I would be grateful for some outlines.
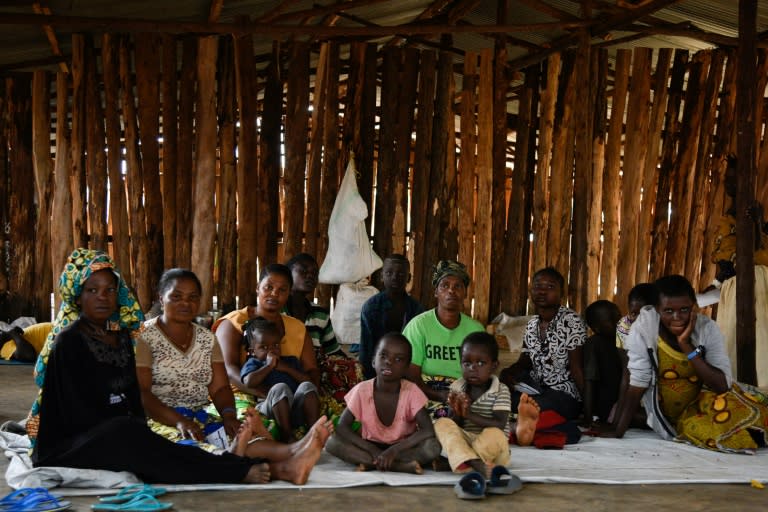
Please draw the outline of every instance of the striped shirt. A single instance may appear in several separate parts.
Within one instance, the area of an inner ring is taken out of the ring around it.
[[[329,310],[317,304],[305,299],[305,308],[308,312],[307,316],[304,322],[307,332],[312,340],[314,348],[318,348],[322,347],[324,354],[329,355],[339,353],[341,349],[335,336],[331,322]],[[289,301],[282,311],[293,317]]]
[[[492,379],[491,384],[487,391],[471,404],[470,411],[481,416],[488,418],[492,418],[495,411],[505,411],[508,416],[511,411],[511,397],[509,389],[504,383],[501,383],[496,375],[492,375]],[[475,424],[467,419],[464,423],[463,429],[468,432],[479,433],[485,428]],[[450,387],[451,391],[460,392],[466,392],[466,381],[462,378],[455,381]],[[507,437],[510,432],[510,425],[508,420],[503,429]]]

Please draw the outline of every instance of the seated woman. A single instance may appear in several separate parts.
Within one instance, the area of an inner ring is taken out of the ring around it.
[[[555,268],[547,267],[534,273],[532,280],[531,297],[537,315],[528,322],[523,341],[523,352],[516,363],[502,371],[500,379],[512,389],[517,383],[522,382],[535,389],[537,393],[528,393],[540,406],[541,411],[554,411],[567,421],[578,418],[582,410],[581,391],[584,387],[582,349],[586,339],[586,327],[577,313],[561,305],[565,282],[563,277]],[[521,391],[512,391],[512,408],[516,408],[521,395]]]
[[[132,335],[142,319],[141,310],[106,252],[78,248],[70,255],[60,280],[61,307],[54,325],[55,338],[44,347],[37,365],[37,378],[41,389],[27,426],[33,443],[32,459],[35,466],[54,466],[132,472],[145,481],[179,484],[194,483],[264,483],[270,479],[270,467],[262,461],[227,453],[215,455],[191,446],[179,445],[153,433],[146,424],[136,372]]]
[[[329,309],[313,302],[314,293],[318,283],[319,268],[316,259],[308,253],[298,253],[285,264],[291,270],[293,281],[292,290],[283,312],[303,322],[313,343],[316,357],[321,374],[320,381],[324,397],[332,397],[340,401],[348,391],[363,379],[363,369],[359,362],[345,354],[337,341],[330,318]]]
[[[45,343],[51,331],[53,323],[48,322],[44,322],[31,325],[23,329],[19,327],[15,327],[7,331],[0,331],[0,358],[7,360],[12,360],[31,363],[35,361],[38,355]]]
[[[646,410],[648,425],[663,438],[684,440],[696,446],[720,451],[752,453],[759,446],[766,446],[768,439],[768,398],[755,388],[732,382],[730,364],[719,328],[710,318],[696,313],[696,294],[690,282],[683,276],[671,275],[660,278],[655,283],[659,293],[659,305],[644,307],[632,327],[627,342],[629,361],[630,383],[622,410],[615,430],[602,434],[609,437],[622,437],[642,398]]]
[[[441,260],[434,268],[432,280],[437,301],[437,307],[415,316],[404,328],[403,334],[412,345],[412,360],[406,377],[418,385],[432,402],[431,407],[435,415],[439,416],[447,414],[446,407],[440,406],[433,402],[446,403],[450,385],[453,381],[462,376],[461,359],[461,345],[465,337],[472,332],[485,331],[481,324],[462,312],[470,279],[465,266],[457,261]]]
[[[234,438],[241,427],[236,417],[234,397],[226,375],[220,348],[211,331],[192,322],[199,310],[202,287],[196,275],[189,270],[176,268],[164,272],[158,284],[158,297],[163,310],[161,315],[145,322],[136,345],[137,374],[145,411],[151,419],[150,426],[155,432],[174,441],[189,439],[200,442],[207,439],[206,435],[223,428],[226,435],[219,437],[220,442],[217,446],[206,444],[200,446],[213,451],[218,446],[220,452],[229,445],[227,437]],[[303,485],[322,448],[312,451],[293,449],[286,445],[280,450],[281,443],[265,440],[243,453],[251,457],[267,458],[271,463],[291,461],[271,468],[272,477]],[[219,415],[215,416],[206,412],[210,397]]]
[[[282,336],[281,343],[281,354],[286,357],[293,356],[298,358],[304,371],[315,386],[319,386],[320,375],[312,342],[303,323],[295,318],[281,314],[290,294],[293,283],[291,271],[285,266],[280,264],[270,264],[263,269],[257,291],[257,305],[234,311],[220,318],[212,327],[222,351],[224,363],[229,381],[237,391],[238,409],[243,410],[255,404],[255,397],[265,398],[262,390],[248,387],[241,381],[241,371],[247,357],[243,326],[248,321],[256,317],[262,317],[276,324]]]

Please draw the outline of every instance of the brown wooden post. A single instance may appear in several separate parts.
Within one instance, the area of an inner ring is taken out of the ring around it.
[[[67,121],[69,86],[68,79],[69,75],[59,71],[56,75],[56,120],[54,176],[52,207],[52,212],[70,212],[72,208],[71,189],[69,183],[69,175],[71,167],[70,160],[71,154],[69,148],[69,129]],[[72,224],[72,219],[71,215],[52,215],[51,228],[51,252],[52,288],[58,292],[58,281],[67,258],[74,248]],[[55,292],[55,302],[57,311],[61,301],[59,294]]]
[[[92,38],[88,37],[86,41],[85,54],[85,108],[86,112],[85,119],[86,146],[87,150],[86,163],[88,194],[88,210],[90,230],[90,247],[108,251],[107,192],[107,169],[106,156],[104,114],[101,102],[101,94],[96,67],[96,60]]]
[[[85,157],[85,93],[85,36],[81,34],[72,34],[72,65],[71,69],[72,81],[71,134],[71,159],[70,186],[72,190],[72,201],[73,239],[76,247],[86,247],[88,243],[87,214],[86,207],[86,185],[84,161]]]
[[[588,32],[584,31],[580,34],[575,63],[574,89],[582,92],[575,98],[581,107],[574,109],[575,149],[573,191],[573,199],[570,278],[569,283],[569,296],[574,299],[568,303],[577,311],[583,311],[589,303],[596,298],[596,288],[590,288],[591,283],[597,284],[597,267],[588,267],[589,254],[588,249],[588,209],[593,208],[601,211],[602,203],[602,190],[595,186],[592,173],[594,114],[594,95],[590,77],[591,60],[590,38]]]
[[[240,193],[238,203],[238,274],[237,293],[240,307],[256,304],[256,288],[258,283],[257,264],[257,245],[256,234],[258,215],[253,199],[259,197],[257,168],[258,162],[257,157],[258,145],[256,125],[258,115],[257,102],[258,82],[254,67],[253,40],[251,35],[234,38],[237,101],[240,118],[240,126],[238,142],[237,177],[237,186]]]
[[[737,95],[737,130],[738,178],[736,204],[747,205],[754,201],[755,165],[755,133],[754,102],[756,97],[755,82],[757,0],[739,0],[738,90]],[[755,308],[754,257],[754,223],[747,215],[747,208],[741,207],[737,213],[736,284],[737,338],[737,379],[742,383],[757,384],[755,360],[756,341],[755,336],[756,313]]]
[[[631,55],[629,50],[619,49],[616,54],[616,62],[614,72],[614,84],[611,104],[606,151],[606,161],[604,171],[604,193],[603,210],[604,214],[603,229],[603,250],[601,262],[601,296],[616,301],[614,290],[617,279],[619,244],[619,214],[622,195],[620,176],[621,164],[622,136],[624,129],[624,117],[626,109]]]
[[[477,121],[476,114],[477,92],[477,66],[478,54],[474,52],[467,52],[464,57],[464,66],[462,80],[462,88],[460,106],[460,156],[458,170],[458,200],[459,216],[458,220],[459,246],[458,259],[467,266],[467,270],[470,275],[474,275],[475,234],[475,205],[477,182]],[[468,310],[469,296],[465,301],[465,310]]]
[[[6,79],[6,92],[8,100],[8,144],[11,149],[8,155],[8,167],[10,200],[8,205],[9,211],[9,232],[11,271],[9,277],[9,288],[14,294],[15,310],[16,316],[29,315],[42,318],[42,314],[49,314],[48,304],[35,304],[37,296],[33,288],[35,280],[36,230],[36,210],[28,206],[33,204],[35,186],[32,159],[32,113],[31,76],[28,74]]]
[[[198,39],[197,68],[196,128],[194,180],[193,200],[194,204],[192,242],[192,270],[196,273],[202,284],[203,295],[200,305],[203,311],[210,308],[213,289],[214,244],[216,236],[216,214],[214,205],[216,180],[217,140],[216,99],[216,68],[218,45],[218,36],[208,36]]]
[[[312,102],[313,107],[310,128],[310,140],[308,152],[307,175],[307,208],[305,232],[305,251],[310,254],[317,254],[318,249],[320,196],[321,187],[322,155],[323,149],[322,145],[323,125],[325,118],[322,111],[325,101],[327,75],[329,56],[329,43],[321,43],[316,72]]]
[[[35,266],[33,290],[35,290],[35,310],[40,312],[39,321],[50,319],[50,295],[52,291],[51,246],[51,212],[53,189],[53,180],[50,133],[51,129],[50,94],[50,76],[46,71],[39,70],[32,73],[32,157],[38,206],[35,242]]]
[[[645,260],[638,257],[638,234],[639,228],[637,220],[641,214],[641,189],[648,144],[648,128],[650,93],[650,79],[652,50],[648,48],[635,48],[633,54],[632,75],[629,92],[626,129],[627,137],[625,145],[623,171],[621,184],[622,192],[617,291],[618,297],[624,297],[636,283],[636,269],[639,264],[644,264]]]
[[[603,207],[607,200],[604,183],[606,140],[608,125],[607,111],[608,93],[608,72],[609,66],[607,49],[592,49],[590,68],[593,96],[592,103],[593,107],[592,126],[592,139],[590,144],[592,153],[591,185],[587,223],[587,249],[586,262],[588,273],[587,278],[588,304],[598,298],[607,297],[613,298],[613,289],[609,294],[605,293],[605,285],[601,289],[598,284],[602,248],[601,239],[603,224]]]
[[[390,243],[390,252],[404,254],[406,247],[406,232],[408,208],[409,171],[411,160],[411,148],[419,66],[419,51],[414,48],[404,48],[401,54],[401,77],[397,105],[397,124],[395,130],[395,176],[393,193],[391,200],[393,204],[392,219],[392,235]],[[388,253],[380,254],[384,258]]]
[[[373,181],[375,169],[376,117],[378,88],[377,83],[377,50],[375,44],[365,44],[362,50],[363,67],[362,76],[360,107],[360,119],[359,124],[354,131],[354,144],[357,167],[359,176],[358,185],[359,192],[367,204],[369,215],[366,220],[367,231],[371,233],[373,206]],[[421,72],[424,73],[423,66]]]
[[[116,37],[111,34],[105,34],[102,38],[102,75],[105,101],[104,106],[105,130],[107,149],[107,169],[109,177],[110,187],[109,197],[110,203],[109,215],[112,232],[112,252],[114,260],[127,283],[134,284],[131,263],[128,212],[127,208],[126,187],[121,168],[122,153],[121,134],[121,125],[119,107],[119,64],[117,54]]]
[[[546,63],[546,83],[541,93],[541,117],[539,131],[539,146],[538,151],[539,159],[535,176],[533,202],[533,271],[542,268],[548,265],[547,252],[547,232],[550,218],[549,203],[550,185],[555,109],[556,104],[561,63],[561,57],[559,53],[550,56]]]
[[[327,64],[325,75],[325,91],[321,112],[324,118],[322,126],[322,135],[323,151],[321,187],[318,224],[319,228],[319,236],[315,256],[318,262],[322,264],[328,248],[328,227],[331,214],[336,199],[340,181],[338,164],[339,160],[339,132],[338,128],[339,102],[339,86],[340,66],[339,43],[331,42],[328,47]],[[319,285],[316,291],[318,303],[329,308],[332,293],[331,285]]]
[[[509,275],[508,287],[502,296],[501,311],[514,315],[524,315],[526,311],[530,257],[529,233],[531,224],[531,217],[535,163],[536,121],[536,113],[538,109],[538,94],[540,66],[536,65],[526,69],[524,86],[519,94],[517,132],[514,165],[508,215],[504,265],[505,275]]]
[[[685,272],[685,264],[688,247],[688,241],[693,200],[694,177],[695,173],[690,171],[695,170],[698,142],[699,144],[699,130],[693,128],[700,126],[704,101],[703,86],[709,66],[709,55],[705,52],[697,52],[689,68],[685,105],[683,110],[682,127],[688,129],[681,129],[675,168],[677,175],[672,177],[672,210],[670,220],[670,231],[667,249],[668,254],[667,267],[673,273],[681,274]]]
[[[643,192],[638,231],[638,264],[636,268],[635,284],[649,281],[648,266],[644,263],[651,260],[651,243],[654,232],[653,220],[657,197],[657,189],[659,178],[660,148],[663,135],[662,131],[667,104],[668,92],[667,86],[672,55],[672,49],[660,49],[657,56],[656,68],[653,79],[653,100],[648,131],[648,148],[643,175],[642,188]]]
[[[126,182],[128,191],[129,219],[131,238],[131,256],[133,268],[134,285],[137,293],[137,298],[143,309],[148,309],[152,301],[152,285],[149,274],[149,249],[146,233],[146,222],[144,206],[142,198],[144,194],[141,157],[138,145],[139,143],[133,79],[128,39],[124,37],[120,39],[119,52],[119,68],[122,87],[122,104],[124,125],[126,156]]]
[[[217,203],[219,214],[217,242],[217,266],[215,291],[218,299],[217,308],[223,311],[230,311],[234,309],[236,300],[237,268],[237,180],[235,150],[236,146],[235,128],[237,116],[236,105],[234,57],[234,41],[230,38],[221,38],[219,42],[220,48],[219,66],[218,109],[220,141],[220,164],[219,169],[220,177]]]
[[[309,47],[307,43],[295,42],[292,49],[287,81],[287,101],[285,123],[285,154],[286,162],[283,180],[284,193],[283,242],[284,257],[289,258],[296,254],[302,252],[303,228],[305,209],[304,195],[305,191],[304,181],[306,174],[307,150],[307,139],[309,120]]]
[[[162,184],[163,224],[163,256],[165,268],[171,268],[176,266],[176,253],[175,249],[177,233],[177,183],[179,172],[177,164],[178,160],[178,109],[177,44],[175,36],[167,33],[162,36],[162,70],[161,83],[163,140],[161,149],[162,153]],[[189,88],[189,83],[184,85]],[[231,251],[235,252],[234,246]]]
[[[194,179],[193,166],[195,129],[194,128],[194,111],[196,83],[197,37],[186,37],[182,45],[181,84],[179,96],[178,137],[178,155],[177,159],[178,169],[176,187],[177,213],[176,244],[176,264],[181,267],[191,268],[191,251],[193,200],[193,183]]]
[[[416,136],[414,147],[414,157],[412,189],[411,223],[412,273],[412,294],[425,305],[431,302],[431,285],[425,276],[428,272],[429,264],[426,260],[428,251],[426,244],[426,227],[431,210],[428,199],[430,190],[431,174],[430,162],[432,153],[432,123],[435,105],[436,71],[437,57],[435,51],[422,51],[417,103]]]
[[[395,139],[397,123],[398,105],[398,92],[400,85],[400,71],[402,64],[402,51],[395,47],[386,47],[383,52],[381,99],[376,189],[376,206],[375,211],[373,249],[378,254],[384,256],[392,252],[392,237],[393,219],[395,207],[394,198],[394,189],[397,173],[395,159]]]
[[[494,191],[494,161],[493,157],[494,141],[494,55],[492,49],[488,48],[480,51],[479,81],[478,85],[477,142],[477,206],[475,252],[475,264],[473,277],[475,302],[473,316],[483,324],[488,323],[492,265],[493,216],[500,215],[504,219],[502,212],[495,212],[491,216]]]
[[[262,187],[263,192],[262,199],[259,203],[261,207],[260,223],[264,228],[265,236],[263,242],[262,264],[277,262],[278,227],[280,223],[279,179],[281,172],[281,127],[283,108],[283,87],[280,66],[280,50],[279,45],[276,41],[273,45],[272,58],[267,68],[267,77],[264,94],[264,105],[261,124],[260,149],[260,175],[263,180]]]
[[[667,264],[672,263],[666,257],[669,232],[668,216],[669,212],[669,199],[674,172],[679,128],[680,124],[678,118],[682,102],[684,82],[688,63],[688,52],[683,50],[677,50],[674,57],[669,88],[669,94],[662,146],[662,162],[660,167],[657,191],[657,199],[654,211],[654,234],[651,247],[651,254],[650,276],[655,278],[670,273]]]

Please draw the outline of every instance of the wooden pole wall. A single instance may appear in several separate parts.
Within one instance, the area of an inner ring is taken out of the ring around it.
[[[355,150],[360,194],[369,203],[374,247],[380,255],[402,251],[412,260],[413,294],[428,305],[432,305],[431,266],[441,258],[460,259],[471,269],[474,316],[485,323],[498,312],[525,314],[530,271],[552,264],[569,278],[569,305],[580,311],[594,298],[614,299],[624,310],[627,290],[641,280],[652,280],[669,271],[683,272],[700,289],[711,276],[711,221],[723,208],[722,176],[724,155],[734,151],[736,65],[732,52],[716,50],[689,55],[684,51],[638,49],[617,51],[615,61],[604,51],[582,47],[575,53],[553,54],[545,64],[533,66],[512,77],[503,74],[501,48],[469,53],[464,57],[460,94],[455,94],[456,64],[451,53],[390,46],[378,54],[374,43],[321,43],[316,72],[308,43],[279,43],[265,63],[254,59],[252,38],[186,38],[107,35],[98,44],[76,35],[73,74],[56,74],[55,117],[45,107],[53,76],[38,72],[32,80],[6,79],[15,114],[3,136],[5,147],[27,132],[37,205],[26,226],[50,224],[49,249],[35,248],[42,261],[30,261],[37,275],[51,289],[65,257],[80,241],[77,223],[86,220],[85,244],[108,246],[147,309],[161,268],[191,265],[203,282],[205,308],[215,293],[223,310],[254,303],[258,267],[303,251],[324,259],[328,222],[350,147]],[[31,240],[17,217],[12,238],[13,254]],[[72,215],[45,214],[46,174],[50,183],[51,211],[72,211]],[[52,121],[56,127],[53,161],[45,154]],[[40,311],[47,292],[26,298]],[[24,179],[4,155],[5,168],[15,180]],[[317,293],[321,303],[331,300],[328,286]],[[12,190],[12,201],[35,201]],[[666,222],[672,199],[672,223]]]

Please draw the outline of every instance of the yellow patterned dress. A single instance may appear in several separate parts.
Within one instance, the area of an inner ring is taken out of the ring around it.
[[[758,447],[757,439],[762,440],[762,446],[768,445],[768,398],[756,389],[736,383],[725,393],[717,394],[703,386],[686,355],[675,350],[659,337],[658,343],[659,365],[659,398],[662,412],[676,428],[678,439],[685,440],[698,447],[727,452],[753,453]]]

